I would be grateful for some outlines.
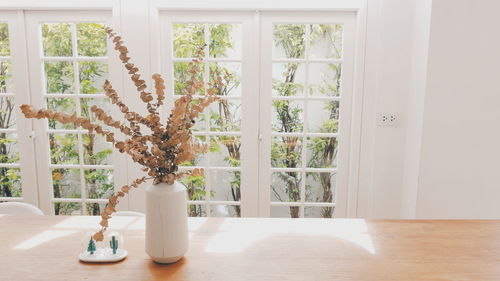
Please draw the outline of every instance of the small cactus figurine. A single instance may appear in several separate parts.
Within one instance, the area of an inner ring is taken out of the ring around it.
[[[112,236],[112,239],[110,241],[110,247],[113,251],[113,255],[114,253],[115,255],[118,248],[118,240],[114,237],[116,236]]]
[[[88,245],[87,251],[90,252],[91,255],[93,255],[96,250],[96,246],[94,241],[91,237]]]

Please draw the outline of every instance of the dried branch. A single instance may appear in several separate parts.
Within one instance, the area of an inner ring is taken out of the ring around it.
[[[110,99],[112,103],[119,107],[129,125],[127,126],[118,121],[101,108],[97,106],[92,106],[91,110],[99,121],[120,131],[125,136],[123,141],[116,140],[113,132],[103,129],[101,125],[92,123],[89,119],[45,109],[35,109],[29,105],[22,105],[21,109],[26,118],[40,118],[54,119],[63,124],[70,123],[96,133],[104,135],[107,141],[112,143],[119,152],[129,154],[133,161],[143,166],[143,170],[150,178],[143,177],[136,180],[131,184],[123,186],[120,190],[110,197],[108,204],[102,214],[101,230],[94,235],[95,241],[101,241],[104,233],[108,226],[108,221],[115,209],[120,197],[126,196],[131,188],[134,188],[148,179],[153,179],[155,184],[162,183],[173,184],[175,180],[189,175],[200,176],[204,174],[203,169],[196,169],[189,171],[178,171],[178,167],[181,163],[192,161],[197,154],[207,152],[208,145],[203,145],[193,140],[191,129],[200,113],[217,99],[216,95],[217,89],[223,86],[223,80],[218,75],[214,83],[210,83],[206,94],[201,93],[201,98],[195,99],[194,96],[200,93],[204,87],[204,83],[197,78],[201,72],[200,64],[204,56],[203,46],[196,52],[195,57],[189,65],[189,71],[190,77],[181,97],[174,104],[166,124],[161,124],[157,109],[162,105],[165,98],[165,86],[164,81],[159,74],[154,74],[152,78],[155,84],[156,103],[151,103],[153,99],[152,94],[145,92],[146,86],[145,81],[141,79],[138,68],[133,64],[129,62],[128,51],[121,40],[109,27],[106,31],[120,53],[120,59],[125,65],[140,95],[141,100],[147,104],[149,114],[145,117],[130,110],[128,106],[124,104],[110,82],[106,80],[103,86],[105,93]],[[140,124],[145,125],[151,130],[150,134],[143,132]]]

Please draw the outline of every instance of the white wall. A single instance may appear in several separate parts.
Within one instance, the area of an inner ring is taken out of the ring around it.
[[[406,115],[406,139],[404,155],[404,168],[401,203],[401,218],[414,218],[416,209],[418,185],[418,178],[420,170],[420,163],[422,132],[426,82],[427,74],[428,48],[431,18],[432,4],[432,0],[421,0],[415,2],[412,43],[411,80],[408,95]]]
[[[406,130],[406,112],[410,88],[410,80],[412,69],[414,14],[415,5],[413,0],[368,0],[368,8],[366,50],[365,87],[363,105],[363,130],[359,182],[358,207],[357,217],[384,218],[399,218],[401,211],[401,201],[404,169]],[[395,112],[401,114],[402,119],[398,127],[381,127],[376,125],[376,116],[378,112]]]
[[[474,1],[460,0],[433,0],[429,47],[426,96],[425,101],[422,137],[422,146],[416,214],[418,218],[500,218],[500,70],[500,38],[499,34],[500,18],[497,13],[500,9],[500,1],[478,0]]]

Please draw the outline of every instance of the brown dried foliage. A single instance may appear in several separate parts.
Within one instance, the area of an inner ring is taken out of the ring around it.
[[[182,96],[176,100],[165,126],[160,121],[159,109],[165,98],[165,86],[164,81],[159,74],[152,75],[155,90],[156,102],[152,94],[146,91],[146,85],[145,80],[141,78],[138,67],[131,63],[127,48],[123,44],[121,37],[116,35],[112,29],[107,28],[106,32],[114,44],[116,50],[120,53],[119,58],[127,69],[141,99],[146,105],[148,113],[145,117],[135,112],[130,111],[129,107],[122,101],[118,93],[113,88],[110,82],[106,80],[103,86],[105,93],[118,108],[128,122],[128,126],[110,116],[103,109],[93,105],[91,110],[101,122],[121,132],[124,137],[123,141],[117,139],[114,132],[103,129],[101,125],[93,123],[86,118],[45,109],[36,109],[29,105],[22,105],[21,109],[26,118],[46,119],[54,119],[64,124],[70,123],[88,130],[105,136],[107,141],[112,143],[119,152],[129,154],[133,160],[141,165],[149,177],[143,177],[135,180],[132,184],[123,186],[109,198],[108,203],[101,215],[101,230],[95,233],[93,237],[96,241],[102,241],[104,232],[108,226],[108,222],[120,198],[125,196],[132,189],[152,178],[154,184],[163,183],[173,184],[175,180],[188,175],[203,175],[203,169],[195,169],[187,171],[178,171],[178,165],[184,162],[191,161],[200,153],[205,153],[209,147],[195,142],[192,137],[191,129],[200,113],[213,102],[217,100],[215,89],[223,84],[221,77],[217,77],[214,84],[210,84],[206,94],[201,93],[201,98],[194,98],[193,96],[200,93],[205,84],[197,78],[201,71],[200,64],[204,55],[203,48],[199,48],[189,68],[190,78]],[[149,130],[149,134],[145,133],[144,129]]]

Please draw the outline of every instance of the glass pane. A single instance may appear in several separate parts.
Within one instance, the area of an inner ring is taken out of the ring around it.
[[[204,131],[208,131],[206,121],[207,116],[209,116],[208,110],[204,110],[204,111],[200,113],[196,119],[194,121],[194,125],[191,127],[192,131],[198,131],[196,132]]]
[[[76,102],[74,98],[46,98],[47,108],[51,110],[65,113],[70,114],[76,114]],[[53,119],[48,119],[49,129],[75,129],[75,125],[71,123],[66,124],[62,124]]]
[[[211,188],[214,194],[213,199],[217,201],[240,201],[241,197],[240,191],[241,177],[241,172],[237,171],[211,170],[210,169]]]
[[[21,197],[22,195],[21,185],[20,168],[14,168],[0,167],[0,197]]]
[[[0,96],[0,128],[3,129],[12,129],[17,127],[16,124],[16,112],[17,108],[13,97]]]
[[[84,155],[84,164],[91,165],[112,165],[112,150],[113,148],[111,143],[106,141],[105,138],[101,135],[93,133],[94,134],[82,134],[83,149]]]
[[[275,24],[273,28],[273,58],[277,59],[284,58],[304,58],[305,48],[305,24]]]
[[[272,167],[281,168],[296,168],[301,167],[302,159],[301,160],[302,142],[302,137],[293,137],[285,136],[283,137],[272,137],[271,152],[271,163]]]
[[[10,54],[9,34],[8,25],[7,23],[0,23],[0,56],[9,56]]]
[[[308,130],[309,132],[318,133],[338,133],[339,105],[339,101],[308,101],[308,114],[307,112]]]
[[[46,23],[42,25],[42,29],[43,45],[44,55],[50,57],[63,57],[72,56],[72,46],[71,25],[68,23]]]
[[[277,218],[298,218],[299,216],[299,207],[297,206],[292,206],[288,207],[282,206],[271,206],[270,209],[270,217]]]
[[[8,61],[0,60],[0,93],[11,93],[13,92],[12,85],[13,87],[12,80],[12,65],[10,61]]]
[[[193,204],[189,204],[187,208],[188,216],[193,217],[206,217],[207,215],[206,210],[206,206],[204,205]]]
[[[312,24],[310,27],[309,56],[309,58],[316,59],[331,58],[336,59],[342,57],[342,42],[343,24]]]
[[[303,95],[303,92],[305,84],[305,69],[304,64],[292,63],[274,63],[272,71],[273,79],[273,96],[292,96]]]
[[[307,150],[306,153],[307,167],[320,168],[335,168],[337,165],[337,161],[338,143],[336,138],[320,137],[316,137],[312,138],[308,138]]]
[[[88,94],[103,93],[103,89],[102,87],[105,81],[108,77],[108,65],[100,62],[90,61],[88,62],[79,62],[79,70],[80,92],[83,94]]]
[[[51,159],[51,164],[79,164],[78,143],[77,134],[55,134],[49,133],[49,139]]]
[[[180,164],[179,166],[206,166],[207,164],[207,154],[197,154],[197,155],[193,161],[189,162],[185,162]],[[201,144],[206,144],[208,141],[206,136],[193,136],[193,140]]]
[[[224,87],[218,87],[216,94],[222,96],[241,96],[241,63],[210,63],[209,67],[210,69],[210,82],[214,83],[219,76],[223,81]]]
[[[334,214],[334,207],[305,207],[304,212],[305,217],[308,218],[333,218]]]
[[[87,194],[88,198],[93,199],[97,199],[102,198],[106,199],[113,195],[114,190],[113,185],[113,170],[103,169],[84,169],[84,175]]]
[[[283,100],[273,100],[273,107],[272,130],[276,132],[303,132],[303,101]]]
[[[240,217],[240,206],[224,205],[211,205],[210,208],[210,217]]]
[[[306,202],[334,202],[334,198],[336,182],[336,173],[324,172],[319,173],[315,172],[306,172]]]
[[[174,57],[182,58],[186,58],[193,57],[197,49],[205,44],[204,24],[194,23],[178,23],[173,25],[173,33],[174,37],[173,44]]]
[[[309,94],[315,96],[340,96],[341,92],[341,64],[335,64],[331,63],[327,64],[323,63],[309,63]]]
[[[183,90],[186,88],[187,84],[191,77],[191,73],[190,75],[189,70],[190,68],[189,63],[183,62],[179,62],[181,63],[174,63],[174,91],[176,95],[181,95],[183,94]],[[204,70],[205,68],[203,63],[200,63],[199,66],[202,70],[197,73],[196,77],[199,81],[203,81],[203,76]],[[204,88],[202,88],[198,94],[200,94],[204,93]]]
[[[106,112],[109,112],[111,108],[110,104],[110,100],[107,98],[81,98],[80,101],[80,109],[81,109],[80,113],[82,117],[88,118],[92,121],[94,121],[98,120],[93,112],[90,111],[91,107],[95,105],[102,109]],[[100,124],[104,127],[102,128],[107,128],[109,127],[101,122]]]
[[[72,202],[55,202],[54,205],[55,215],[82,215],[82,203]]]
[[[55,93],[71,94],[74,93],[74,80],[73,63],[69,61],[61,61],[57,62],[45,62],[44,65],[46,84],[46,91],[48,94]]]
[[[63,169],[57,168],[52,170],[52,179],[54,194],[54,198],[81,198],[80,173],[80,169]]]
[[[182,178],[181,181],[186,187],[188,196],[188,200],[204,200],[206,196],[206,180],[204,176],[189,176]]]
[[[108,203],[86,203],[87,213],[89,215],[97,216],[101,214],[101,213],[105,208],[107,204]]]
[[[210,123],[210,131],[227,132],[239,132],[241,129],[241,100],[233,100],[221,99],[209,105]]]
[[[103,24],[93,23],[79,23],[76,25],[77,35],[77,47],[79,56],[106,56],[107,47],[106,32]]]
[[[237,24],[208,24],[209,32],[209,47],[210,57],[215,58],[241,58],[241,48],[242,36],[241,25]]]
[[[271,202],[296,202],[300,201],[300,194],[301,182],[302,178],[301,173],[297,172],[273,172],[271,176]]]
[[[209,156],[210,158],[210,166],[215,167],[239,167],[241,158],[241,137],[237,136],[217,136],[210,138]]]
[[[19,162],[19,153],[17,145],[18,141],[18,138],[17,133],[10,133],[0,132],[0,163],[14,163]]]

